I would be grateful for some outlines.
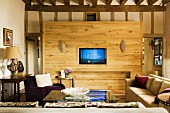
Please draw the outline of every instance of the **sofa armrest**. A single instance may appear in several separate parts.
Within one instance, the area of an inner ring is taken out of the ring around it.
[[[58,83],[54,83],[53,86],[58,86],[59,88],[59,90],[65,89],[65,86],[62,84]]]
[[[26,100],[29,101],[38,101],[43,99],[48,93],[44,87],[33,87],[25,89],[26,93]]]
[[[125,84],[126,88],[127,86],[131,86],[134,82],[134,79],[125,79]]]

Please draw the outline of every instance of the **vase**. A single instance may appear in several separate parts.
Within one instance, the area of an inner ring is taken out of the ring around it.
[[[68,78],[70,77],[69,74],[65,74],[65,77]]]

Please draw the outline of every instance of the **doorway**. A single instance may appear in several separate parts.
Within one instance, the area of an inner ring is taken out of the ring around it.
[[[151,38],[143,38],[143,74],[147,75],[150,74],[154,74],[160,76],[162,76],[162,61],[163,63],[162,58],[162,40],[163,42],[162,38],[158,37],[153,37]]]
[[[34,75],[39,74],[41,71],[40,62],[40,58],[39,51],[40,53],[39,49],[40,51],[39,47],[40,43],[39,45],[40,40],[39,42],[39,37],[26,37],[26,54],[27,52],[26,57],[26,66],[27,64],[26,73],[28,73]]]

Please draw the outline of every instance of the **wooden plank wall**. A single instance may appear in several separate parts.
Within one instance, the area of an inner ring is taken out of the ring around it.
[[[73,72],[69,76],[75,76],[75,87],[87,87],[91,89],[110,89],[114,90],[115,89],[119,90],[124,89],[124,80],[127,76],[127,72],[131,72],[131,78],[133,78],[136,73],[141,74],[142,72],[142,38],[141,24],[140,22],[118,21],[120,22],[111,21],[105,22],[101,21],[89,22],[88,21],[84,22],[70,22],[44,22],[43,25],[43,73],[51,73],[53,82],[59,82],[55,78],[56,75],[58,75],[59,71],[67,68],[72,69]],[[79,65],[79,56],[78,52],[80,47],[87,48],[107,48],[107,65]],[[124,53],[121,53],[120,48],[120,43],[123,39],[126,45],[126,49]],[[64,52],[61,52],[59,41],[64,41],[65,45]],[[70,88],[70,81],[64,81],[65,86]]]

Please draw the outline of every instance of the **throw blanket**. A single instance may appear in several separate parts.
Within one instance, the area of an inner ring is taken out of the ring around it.
[[[169,93],[170,92],[170,88],[167,88],[163,90],[160,94],[165,93]],[[158,97],[159,93],[155,98],[155,102],[153,103],[158,104],[159,104],[159,100]]]

